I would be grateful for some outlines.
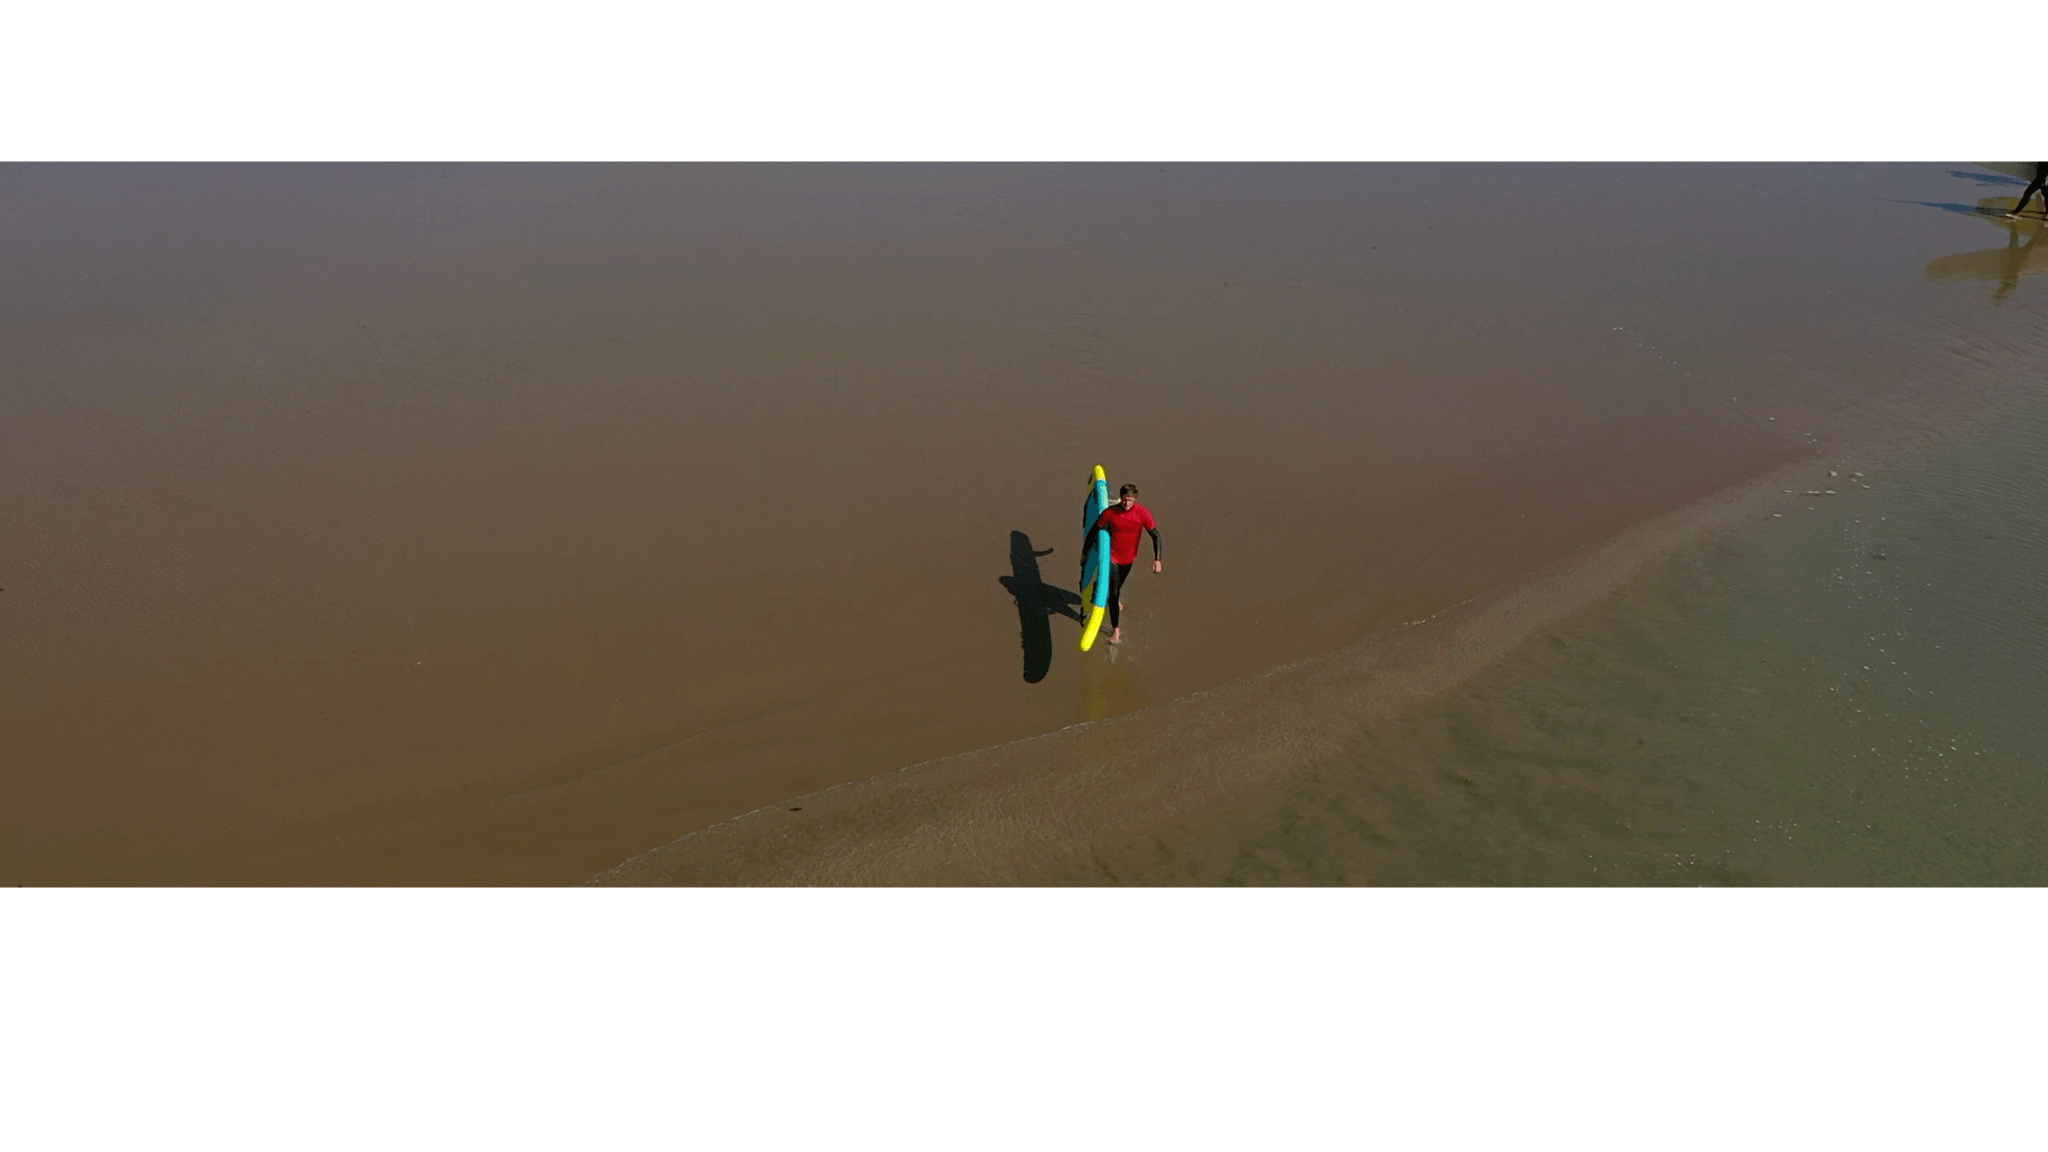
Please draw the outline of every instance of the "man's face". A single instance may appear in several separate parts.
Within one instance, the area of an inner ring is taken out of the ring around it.
[[[1125,494],[1120,497],[1120,506],[1127,511],[1135,505],[1137,497],[1133,494]]]

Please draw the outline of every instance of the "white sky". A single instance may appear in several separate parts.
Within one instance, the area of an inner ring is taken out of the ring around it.
[[[642,1142],[725,1147],[1166,1148],[1844,1148],[2012,1146],[2048,1019],[2022,926],[2043,924],[2041,894],[1970,892],[657,892],[0,892],[0,986],[9,992],[0,1063],[14,1148],[165,1146],[202,1131],[211,1148],[607,1148]],[[2025,16],[1862,4],[1130,4],[806,3],[751,6],[378,2],[341,5],[44,3],[7,9],[0,86],[0,159],[1617,159],[1996,160],[2046,153]]]
[[[1927,7],[1835,2],[1358,4],[1151,2],[1052,6],[917,2],[721,4],[363,2],[297,5],[202,2],[10,5],[6,67],[0,69],[0,159],[1153,159],[1437,160],[1700,159],[1955,160],[2041,151],[2032,53],[2010,19],[1950,19]]]

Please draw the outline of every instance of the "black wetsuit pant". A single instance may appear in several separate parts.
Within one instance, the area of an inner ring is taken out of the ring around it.
[[[2027,186],[2014,210],[2016,212],[2023,210],[2035,194],[2043,190],[2044,185],[2048,185],[2048,163],[2036,163],[2034,178]],[[2048,197],[2044,197],[2043,209],[2048,211]]]
[[[1112,564],[1107,596],[1108,620],[1113,630],[1119,627],[1120,597],[1121,589],[1134,563]]]

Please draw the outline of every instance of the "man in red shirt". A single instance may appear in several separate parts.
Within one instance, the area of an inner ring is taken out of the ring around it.
[[[1153,572],[1163,572],[1161,539],[1152,514],[1137,502],[1138,488],[1132,484],[1123,484],[1120,489],[1118,501],[1104,510],[1089,530],[1090,535],[1097,529],[1107,529],[1110,535],[1110,557],[1112,566],[1107,596],[1109,620],[1112,630],[1108,643],[1121,644],[1120,613],[1120,592],[1125,579],[1137,558],[1138,543],[1141,530],[1150,534],[1154,552]]]

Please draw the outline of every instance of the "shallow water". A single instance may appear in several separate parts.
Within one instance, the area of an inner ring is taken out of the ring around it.
[[[1679,551],[1595,606],[1524,643],[1483,673],[1427,705],[1346,733],[1347,748],[1297,775],[1275,795],[1242,801],[1227,817],[1176,827],[1141,852],[1125,847],[1115,877],[1124,882],[1294,883],[2039,885],[2048,882],[2048,575],[2048,392],[2037,379],[1948,433],[1884,462],[1818,466],[1777,512]]]
[[[0,170],[0,709],[0,882],[566,882],[763,803],[1084,722],[1129,717],[1427,616],[1747,476],[1880,433],[1941,425],[2042,351],[2020,238],[1974,206],[2013,183],[1940,165],[136,166]],[[1095,462],[1142,485],[1168,541],[1168,573],[1133,579],[1129,645],[1080,657],[1063,618],[1043,644],[1015,595],[1017,537],[1042,550],[1048,581],[1069,571],[1081,480]]]

